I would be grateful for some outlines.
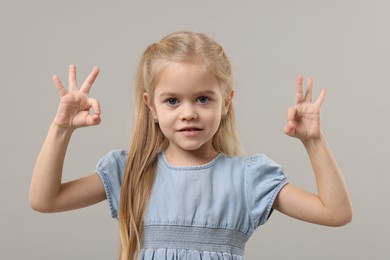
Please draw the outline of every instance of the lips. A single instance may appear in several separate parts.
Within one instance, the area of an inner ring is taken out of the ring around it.
[[[197,127],[186,127],[184,128],[179,129],[180,132],[185,132],[198,131],[203,130]]]

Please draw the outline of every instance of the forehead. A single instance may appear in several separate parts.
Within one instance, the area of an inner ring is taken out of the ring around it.
[[[176,93],[191,93],[196,92],[209,91],[220,92],[220,88],[217,80],[215,76],[208,71],[205,66],[201,63],[187,63],[168,62],[166,66],[162,70],[159,76],[157,83],[155,87],[155,94],[158,95],[163,92]]]

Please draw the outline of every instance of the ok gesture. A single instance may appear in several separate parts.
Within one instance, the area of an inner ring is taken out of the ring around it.
[[[95,67],[86,79],[79,90],[76,78],[76,65],[69,65],[69,86],[66,90],[59,77],[55,74],[52,78],[61,98],[60,103],[54,122],[59,126],[70,129],[74,129],[86,126],[98,125],[101,120],[100,116],[101,112],[99,102],[95,99],[89,97],[90,90],[95,80],[99,73],[99,68]]]
[[[315,102],[312,102],[313,85],[313,81],[310,77],[307,81],[307,85],[305,93],[303,91],[303,77],[299,76],[296,81],[296,97],[295,106],[288,109],[288,121],[284,128],[284,132],[288,135],[299,139],[302,141],[306,141],[313,138],[319,138],[321,134],[320,121],[320,108],[322,104],[325,97],[326,93],[325,89],[322,90],[319,96]]]

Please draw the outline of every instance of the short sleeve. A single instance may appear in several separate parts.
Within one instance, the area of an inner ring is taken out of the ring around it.
[[[259,226],[265,224],[270,216],[273,210],[272,206],[279,192],[288,182],[287,178],[282,167],[264,155],[255,155],[248,158],[245,175],[246,197],[251,221],[253,229],[255,229]]]
[[[127,152],[124,150],[115,150],[108,153],[100,159],[96,167],[96,172],[101,179],[104,186],[112,217],[117,219],[120,199],[120,193],[123,176],[125,166],[127,158]]]

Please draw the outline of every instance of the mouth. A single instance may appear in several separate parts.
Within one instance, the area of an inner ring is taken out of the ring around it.
[[[183,128],[178,131],[180,132],[190,132],[201,131],[202,129],[195,127],[185,127],[187,128]]]

